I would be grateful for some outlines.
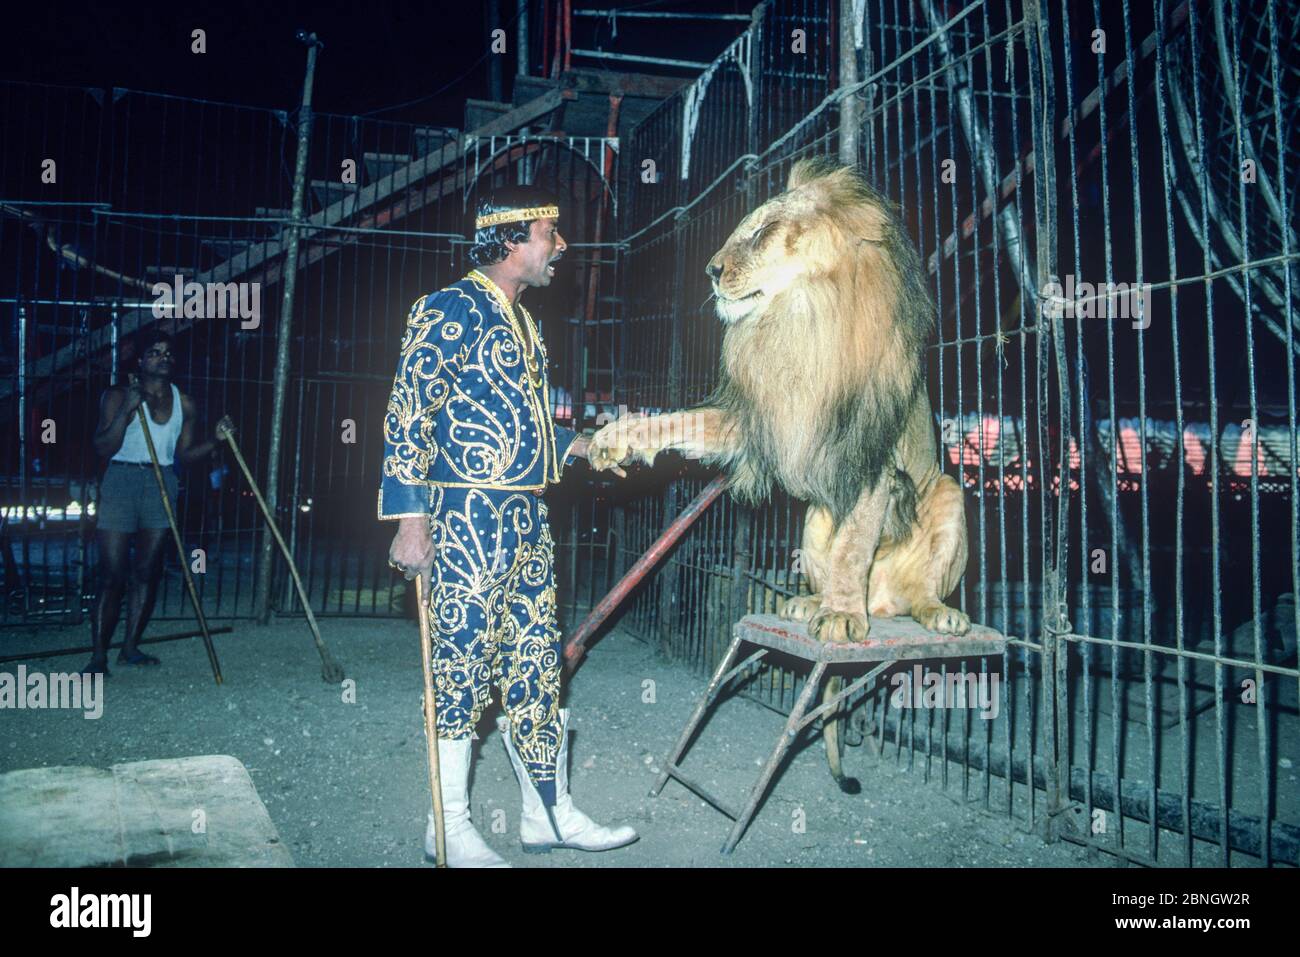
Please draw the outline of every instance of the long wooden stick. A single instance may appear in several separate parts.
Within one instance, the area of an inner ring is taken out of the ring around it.
[[[166,487],[149,426],[146,401],[136,408],[164,508],[178,552],[181,568],[192,604],[201,630],[204,643],[216,684],[223,684],[222,675],[207,623],[190,570],[189,561]],[[172,415],[182,414],[180,408],[173,408]]]
[[[423,575],[417,575],[415,580],[424,686],[424,711],[429,773],[435,828],[436,866],[446,868],[445,828],[437,740],[436,705],[433,686],[431,657],[432,653],[427,604],[423,586]]]
[[[262,512],[270,532],[277,543],[287,563],[294,582],[318,651],[322,661],[322,676],[325,681],[338,684],[344,680],[344,671],[332,658],[323,640],[295,561],[251,472],[231,431],[223,428],[218,430],[219,436],[227,442]]]

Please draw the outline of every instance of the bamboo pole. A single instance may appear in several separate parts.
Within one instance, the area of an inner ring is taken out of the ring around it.
[[[292,555],[276,524],[271,510],[263,496],[235,440],[233,432],[224,422],[217,429],[218,438],[227,442],[262,512],[270,534],[278,545],[287,563],[305,613],[317,649],[322,661],[322,679],[331,683],[341,683],[344,678],[344,671],[332,658],[323,640],[297,567]]]
[[[432,653],[428,614],[422,574],[417,574],[415,579],[424,689],[424,711],[428,764],[435,829],[436,866],[446,868],[445,826],[437,742],[436,705],[433,686],[431,657]]]
[[[147,402],[143,402],[136,408],[162,502],[177,549],[185,582],[199,625],[216,684],[222,684],[223,680],[215,650],[190,569],[188,559],[173,508],[165,485],[165,481],[152,438],[148,420]],[[182,414],[179,408],[173,408],[172,415]]]

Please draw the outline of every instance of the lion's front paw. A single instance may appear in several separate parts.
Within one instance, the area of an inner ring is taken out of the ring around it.
[[[963,612],[945,605],[939,604],[923,612],[916,620],[925,628],[942,634],[963,635],[969,631],[971,622],[969,616]]]
[[[588,461],[591,468],[600,471],[607,470],[619,464],[629,453],[623,437],[610,431],[615,426],[611,424],[602,428],[591,438],[588,448]]]
[[[632,413],[604,426],[591,438],[588,450],[588,460],[591,467],[599,471],[623,464],[633,455],[650,464],[659,450],[651,447],[646,423],[649,418],[639,413]]]
[[[822,597],[819,593],[805,596],[798,596],[787,599],[780,612],[779,617],[786,620],[805,622],[811,621],[821,607]]]
[[[813,637],[819,641],[836,643],[861,642],[867,638],[870,630],[870,623],[866,615],[854,612],[842,612],[823,608],[813,616],[808,629]]]

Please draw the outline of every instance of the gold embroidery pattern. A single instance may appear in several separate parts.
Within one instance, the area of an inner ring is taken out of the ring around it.
[[[558,218],[559,214],[558,206],[552,206],[521,208],[501,211],[476,218],[475,229],[482,229],[507,222],[526,221],[545,218]]]
[[[543,373],[546,357],[545,347],[528,311],[520,304],[519,309],[525,319],[522,327],[516,314],[514,306],[501,288],[489,277],[478,270],[472,270],[467,276],[492,297],[508,322],[526,356],[526,364],[529,372],[528,383],[534,389],[542,385]]]
[[[489,277],[476,269],[470,271],[467,277],[491,296],[507,319],[522,348],[534,345],[539,358],[535,364],[530,363],[530,383],[537,389],[539,428],[545,430],[542,440],[544,450],[548,453],[548,466],[543,473],[543,484],[560,481],[562,458],[558,456],[555,444],[554,423],[551,414],[547,354],[544,342],[528,310],[520,302],[518,309],[523,317],[523,330],[515,314],[514,307],[502,289]]]
[[[447,400],[448,435],[439,453],[460,480],[473,483],[498,483],[528,474],[542,454],[542,444],[535,439],[529,444],[526,429],[535,416],[527,415],[531,391],[524,385],[526,372],[517,341],[506,326],[498,325],[487,329],[471,353]]]
[[[528,310],[513,306],[491,279],[474,269],[461,282],[416,301],[411,310],[384,422],[385,452],[377,513],[382,520],[419,512],[417,504],[404,486],[522,490],[540,490],[560,479],[561,466],[550,409],[545,346]],[[385,488],[389,491],[393,514],[384,514]]]
[[[495,682],[518,751],[543,794],[553,790],[555,761],[559,746],[557,716],[560,686],[561,636],[556,621],[553,544],[545,503],[530,495],[435,488],[432,503],[431,526],[436,555],[429,606],[434,633],[433,661],[440,737],[463,738],[477,725]]]
[[[432,433],[433,418],[446,402],[451,377],[444,374],[444,370],[453,371],[460,357],[445,355],[438,339],[447,339],[445,331],[438,329],[446,313],[426,306],[431,297],[425,296],[413,303],[401,347],[399,369],[389,400],[384,424],[385,438],[392,450],[383,463],[383,474],[408,484],[423,483],[428,473],[429,456],[436,447]]]

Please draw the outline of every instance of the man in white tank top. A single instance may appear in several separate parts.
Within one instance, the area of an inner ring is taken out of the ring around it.
[[[173,463],[189,464],[212,454],[217,446],[215,437],[195,444],[197,413],[196,404],[170,381],[174,365],[172,339],[160,330],[149,330],[136,340],[138,382],[110,387],[102,396],[99,421],[93,440],[96,453],[110,461],[100,485],[97,518],[100,587],[91,619],[93,653],[84,671],[108,674],[107,656],[132,567],[136,573],[130,589],[127,629],[117,663],[128,665],[159,664],[158,658],[139,652],[138,645],[153,608],[170,531],[137,410],[144,403],[149,418],[150,433],[173,505],[178,485]],[[134,561],[129,555],[134,538]]]

